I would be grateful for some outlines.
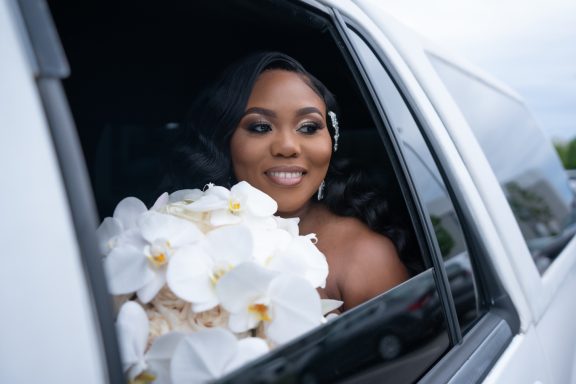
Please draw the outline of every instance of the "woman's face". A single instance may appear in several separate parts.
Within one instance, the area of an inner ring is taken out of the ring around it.
[[[287,217],[298,216],[307,205],[312,197],[317,191],[327,172],[332,152],[332,143],[329,131],[326,125],[326,107],[323,100],[303,80],[299,74],[284,70],[269,70],[262,73],[256,81],[248,102],[245,113],[232,136],[230,144],[231,155],[235,176],[240,181],[245,181],[268,194],[278,202],[278,214]]]

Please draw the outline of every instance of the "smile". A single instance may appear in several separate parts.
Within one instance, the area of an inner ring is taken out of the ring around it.
[[[303,171],[268,171],[264,173],[276,184],[287,186],[291,186],[300,183],[305,172]]]

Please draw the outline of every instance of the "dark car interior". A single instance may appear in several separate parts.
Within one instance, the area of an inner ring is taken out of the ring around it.
[[[387,138],[375,128],[380,124],[372,118],[371,108],[358,85],[351,58],[344,53],[331,20],[325,15],[319,15],[301,7],[292,7],[270,0],[245,1],[229,0],[224,8],[221,2],[199,1],[190,3],[168,2],[162,6],[133,2],[114,3],[105,1],[80,6],[73,2],[54,0],[49,5],[71,69],[71,74],[63,83],[76,124],[90,176],[100,219],[112,215],[115,206],[125,196],[136,196],[150,207],[161,193],[172,137],[180,130],[194,95],[234,60],[252,51],[273,50],[285,52],[299,60],[309,71],[319,77],[336,96],[341,109],[340,124],[342,131],[338,157],[350,160],[370,176],[371,182],[385,191],[393,215],[409,233],[410,268],[415,273],[422,271],[421,255],[412,232],[406,201],[401,190],[401,182],[393,167],[395,159],[388,155]]]
[[[71,69],[71,74],[64,84],[78,129],[93,183],[101,216],[108,215],[120,198],[132,193],[148,202],[155,197],[150,195],[162,172],[163,140],[178,128],[186,113],[193,96],[227,65],[237,58],[255,50],[279,50],[294,56],[321,79],[337,97],[342,110],[342,150],[369,157],[382,157],[377,166],[384,172],[392,172],[383,151],[369,147],[379,141],[367,140],[357,143],[352,133],[374,128],[375,124],[351,75],[346,60],[320,17],[315,21],[310,13],[275,7],[268,1],[229,1],[226,8],[209,1],[200,1],[192,3],[170,2],[164,7],[133,2],[113,3],[100,2],[80,7],[72,2],[54,1],[51,8]]]

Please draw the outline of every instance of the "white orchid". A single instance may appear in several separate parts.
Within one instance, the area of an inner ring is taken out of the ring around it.
[[[144,310],[140,305],[133,301],[127,301],[120,309],[116,323],[119,346],[121,354],[124,372],[127,374],[129,379],[133,379],[147,368],[147,364],[145,358],[145,350],[148,336],[149,324],[147,316]]]
[[[252,259],[252,239],[249,231],[246,227],[238,225],[217,228],[207,233],[204,240],[192,247],[188,247],[177,253],[170,262],[167,273],[168,286],[176,295],[185,300],[192,303],[194,311],[199,312],[208,310],[219,304],[219,300],[215,290],[215,285],[221,277],[238,265]]]
[[[253,242],[253,253],[255,261],[263,266],[267,267],[271,260],[277,255],[283,252],[289,245],[292,241],[294,237],[292,234],[285,230],[277,228],[250,228]]]
[[[264,340],[252,337],[239,340],[231,333],[221,328],[214,328],[200,331],[189,335],[180,342],[172,358],[170,370],[173,384],[206,383],[222,376],[250,361],[268,352],[269,348]]]
[[[318,293],[307,281],[294,275],[282,274],[266,269],[254,263],[244,263],[231,271],[221,278],[216,288],[223,307],[230,312],[229,327],[233,332],[243,332],[257,327],[260,322],[264,322],[268,338],[275,344],[281,344],[302,334],[322,323],[322,307]]]
[[[314,245],[317,237],[313,234],[288,238],[276,234],[271,238],[274,239],[277,245],[276,249],[272,252],[263,260],[261,254],[259,260],[264,262],[264,264],[267,268],[284,273],[290,273],[305,278],[315,288],[324,288],[328,272],[328,265],[324,254]],[[261,242],[270,241],[263,237],[259,237]]]
[[[184,338],[185,334],[177,332],[167,333],[156,338],[150,348],[146,351],[149,329],[149,321],[144,309],[134,301],[127,301],[120,309],[116,323],[119,344],[124,372],[130,380],[141,378],[153,379],[155,383],[170,383],[170,361],[180,341]]]
[[[210,212],[210,224],[214,226],[237,224],[244,221],[255,225],[267,227],[274,227],[277,225],[272,216],[277,211],[277,203],[269,196],[257,189],[251,186],[248,182],[242,181],[235,185],[229,190],[223,187],[210,185],[202,197],[187,206],[187,209],[196,212]]]
[[[299,236],[299,227],[298,227],[300,220],[298,217],[287,218],[283,218],[279,216],[273,216],[277,224],[277,228],[286,231],[294,237]]]
[[[96,231],[101,252],[107,256],[116,246],[120,245],[126,241],[134,243],[139,238],[136,230],[138,221],[141,215],[149,210],[142,201],[134,197],[127,197],[120,201],[113,212],[113,216],[105,218]]]
[[[203,190],[197,189],[185,189],[181,190],[175,191],[169,194],[169,203],[181,202],[190,203],[196,201],[201,198],[204,194]]]
[[[166,282],[166,268],[170,258],[182,247],[198,241],[204,236],[191,222],[169,215],[151,211],[141,215],[137,225],[140,236],[143,240],[143,245],[140,241],[132,243],[128,241],[114,248],[104,261],[104,265],[108,276],[109,288],[112,294],[124,294],[137,292],[138,298],[144,303],[149,302],[158,292]]]

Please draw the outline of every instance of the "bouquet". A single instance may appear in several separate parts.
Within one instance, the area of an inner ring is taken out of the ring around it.
[[[324,323],[332,315],[325,315],[342,305],[341,301],[321,299],[316,289],[325,287],[328,265],[324,256],[315,246],[315,234],[299,235],[297,218],[286,219],[276,216],[277,204],[272,198],[245,182],[240,182],[229,189],[209,184],[204,190],[194,189],[162,194],[149,210],[138,198],[128,197],[119,202],[112,216],[104,219],[97,231],[109,288],[119,307],[116,324],[124,372],[131,383],[197,383],[215,379]]]

